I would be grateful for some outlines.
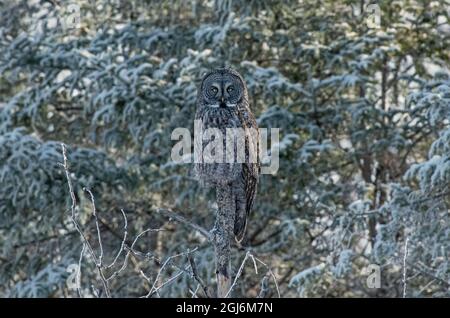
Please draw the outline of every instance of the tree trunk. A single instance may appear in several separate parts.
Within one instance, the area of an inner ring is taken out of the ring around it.
[[[235,201],[233,198],[232,188],[230,184],[226,185],[219,185],[216,190],[217,192],[217,199],[218,209],[216,221],[213,231],[213,241],[215,249],[216,272],[217,282],[217,298],[223,298],[228,295],[231,285],[231,262],[230,257],[231,241],[234,235]]]

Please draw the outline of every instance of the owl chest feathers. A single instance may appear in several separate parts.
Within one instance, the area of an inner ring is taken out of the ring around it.
[[[235,128],[240,129],[244,127],[242,123],[237,109],[219,109],[206,107],[199,112],[197,118],[202,121],[202,127],[204,132],[211,128],[220,130],[222,140],[218,142],[221,144],[222,160],[221,162],[208,163],[208,160],[204,160],[209,156],[208,154],[211,149],[211,138],[202,139],[201,149],[205,152],[202,153],[203,162],[197,166],[197,175],[204,181],[211,184],[217,184],[229,182],[235,180],[240,176],[242,169],[242,162],[237,162],[236,155],[237,155],[236,144],[231,145],[227,144],[227,138],[228,134],[234,134],[229,130]],[[231,163],[226,161],[229,155],[231,150],[231,155],[234,159]],[[215,141],[218,136],[214,136]],[[215,154],[216,150],[212,152]]]
[[[238,128],[243,127],[239,116],[238,115],[237,110],[221,109],[206,109],[203,113],[201,117],[202,122],[205,129],[212,128],[217,128],[223,130],[227,128]]]

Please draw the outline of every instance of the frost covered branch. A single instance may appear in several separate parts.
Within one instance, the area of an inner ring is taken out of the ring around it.
[[[99,253],[97,254],[91,243],[90,243],[77,219],[77,211],[78,207],[75,194],[74,188],[71,180],[66,146],[61,144],[63,159],[61,166],[63,166],[71,199],[71,213],[70,217],[73,224],[82,239],[82,248],[78,262],[77,277],[77,281],[81,283],[81,272],[82,260],[86,249],[87,249],[97,269],[101,282],[103,286],[103,290],[98,290],[92,284],[92,290],[96,296],[100,297],[103,291],[108,298],[112,297],[109,283],[123,272],[127,267],[130,255],[136,255],[143,256],[149,260],[158,258],[152,257],[148,257],[148,254],[143,254],[135,249],[137,242],[146,234],[150,232],[160,232],[161,228],[155,229],[151,228],[141,231],[135,238],[130,245],[127,244],[128,230],[128,220],[125,212],[121,208],[121,214],[123,218],[123,237],[121,241],[120,246],[112,261],[109,265],[104,265],[104,249],[100,224],[100,220],[92,191],[84,187],[83,190],[89,194],[94,221],[96,230],[96,234]],[[192,255],[198,248],[192,250],[174,255],[167,258],[159,269],[155,279],[150,290],[145,297],[150,297],[155,294],[159,295],[159,291],[164,287],[174,282],[183,274],[189,274],[188,268],[191,267],[194,279],[198,282],[203,282],[199,277],[197,271]],[[161,275],[167,266],[171,265],[173,259],[183,256],[187,256],[189,260],[189,264],[177,270],[176,274],[171,277],[167,280],[158,285]],[[207,233],[204,229],[187,220],[181,216],[170,211],[164,210],[165,214],[179,221],[189,225],[198,231],[203,234]],[[117,265],[119,259],[124,252],[126,252],[122,263],[119,268],[113,271],[109,276],[105,274],[105,271],[112,268]],[[148,283],[150,280],[141,269],[140,274]],[[82,297],[81,286],[77,285],[78,296]],[[202,286],[207,294],[207,289],[206,285],[202,283]]]
[[[88,240],[85,235],[77,219],[76,214],[77,204],[75,194],[73,188],[72,182],[70,176],[69,167],[66,150],[66,146],[63,144],[61,144],[63,159],[63,163],[61,164],[64,168],[66,179],[69,189],[71,200],[71,220],[76,229],[80,235],[83,242],[83,247],[80,258],[80,263],[84,250],[85,246],[86,246],[95,264],[99,274],[105,293],[108,298],[111,297],[108,282],[105,276],[104,272],[104,268],[102,263],[103,251],[103,247],[100,248],[101,252],[98,258],[93,248]],[[97,231],[99,239],[100,247],[101,245],[101,239],[97,216],[95,219]],[[92,203],[94,207],[94,215],[96,215],[95,208],[95,202],[92,196]]]
[[[227,293],[225,297],[228,297],[231,293],[233,289],[236,285],[241,275],[245,265],[248,259],[251,259],[255,270],[255,274],[258,274],[258,268],[257,263],[261,264],[267,269],[267,273],[264,277],[261,283],[261,289],[260,296],[264,295],[267,291],[267,286],[266,277],[270,277],[273,279],[275,286],[278,298],[282,298],[281,297],[277,280],[274,274],[269,266],[261,260],[255,256],[249,251],[247,251],[242,262],[241,263],[237,273],[234,280]]]
[[[404,244],[403,264],[403,280],[402,278],[403,284],[403,298],[407,297],[406,296],[407,286],[407,266],[408,248],[408,244],[409,238],[407,237]]]

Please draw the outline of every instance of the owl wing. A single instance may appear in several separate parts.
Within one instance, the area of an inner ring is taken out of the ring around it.
[[[246,161],[242,166],[242,173],[240,183],[236,192],[236,209],[234,229],[235,238],[237,242],[241,242],[244,237],[250,212],[252,208],[256,194],[259,174],[259,165],[258,148],[259,136],[257,124],[252,113],[250,112],[248,106],[244,112],[239,112],[239,116],[244,129],[252,128],[247,135],[248,139],[248,144],[246,147]],[[253,162],[248,159],[250,158],[255,158]]]
[[[256,159],[256,162],[246,162],[243,164],[243,168],[242,172],[245,186],[246,200],[247,202],[246,207],[247,213],[249,213],[253,205],[254,200],[256,193],[257,186],[259,174],[259,165],[258,148],[259,134],[257,129],[255,135],[249,136],[249,143],[253,144],[252,146],[246,147],[246,157],[248,158],[252,156]],[[256,121],[254,125],[256,126]]]

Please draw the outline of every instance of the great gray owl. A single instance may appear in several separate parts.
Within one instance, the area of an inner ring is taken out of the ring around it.
[[[234,235],[237,242],[241,242],[244,237],[250,211],[254,201],[257,187],[259,170],[258,145],[259,136],[257,124],[249,106],[247,88],[242,76],[234,70],[226,68],[220,68],[212,71],[205,75],[198,90],[197,101],[197,109],[195,119],[202,122],[203,132],[210,128],[217,128],[223,135],[223,159],[226,160],[226,152],[233,151],[234,163],[201,162],[195,164],[194,169],[198,178],[204,182],[215,187],[219,191],[218,187],[228,186],[231,190],[235,208],[234,227]],[[226,148],[226,138],[230,137],[227,128],[240,128],[246,135],[241,154],[241,160],[238,160],[239,152],[236,147],[238,141],[232,149]],[[201,149],[205,149],[208,140],[201,140]],[[219,208],[222,203],[218,202]]]

